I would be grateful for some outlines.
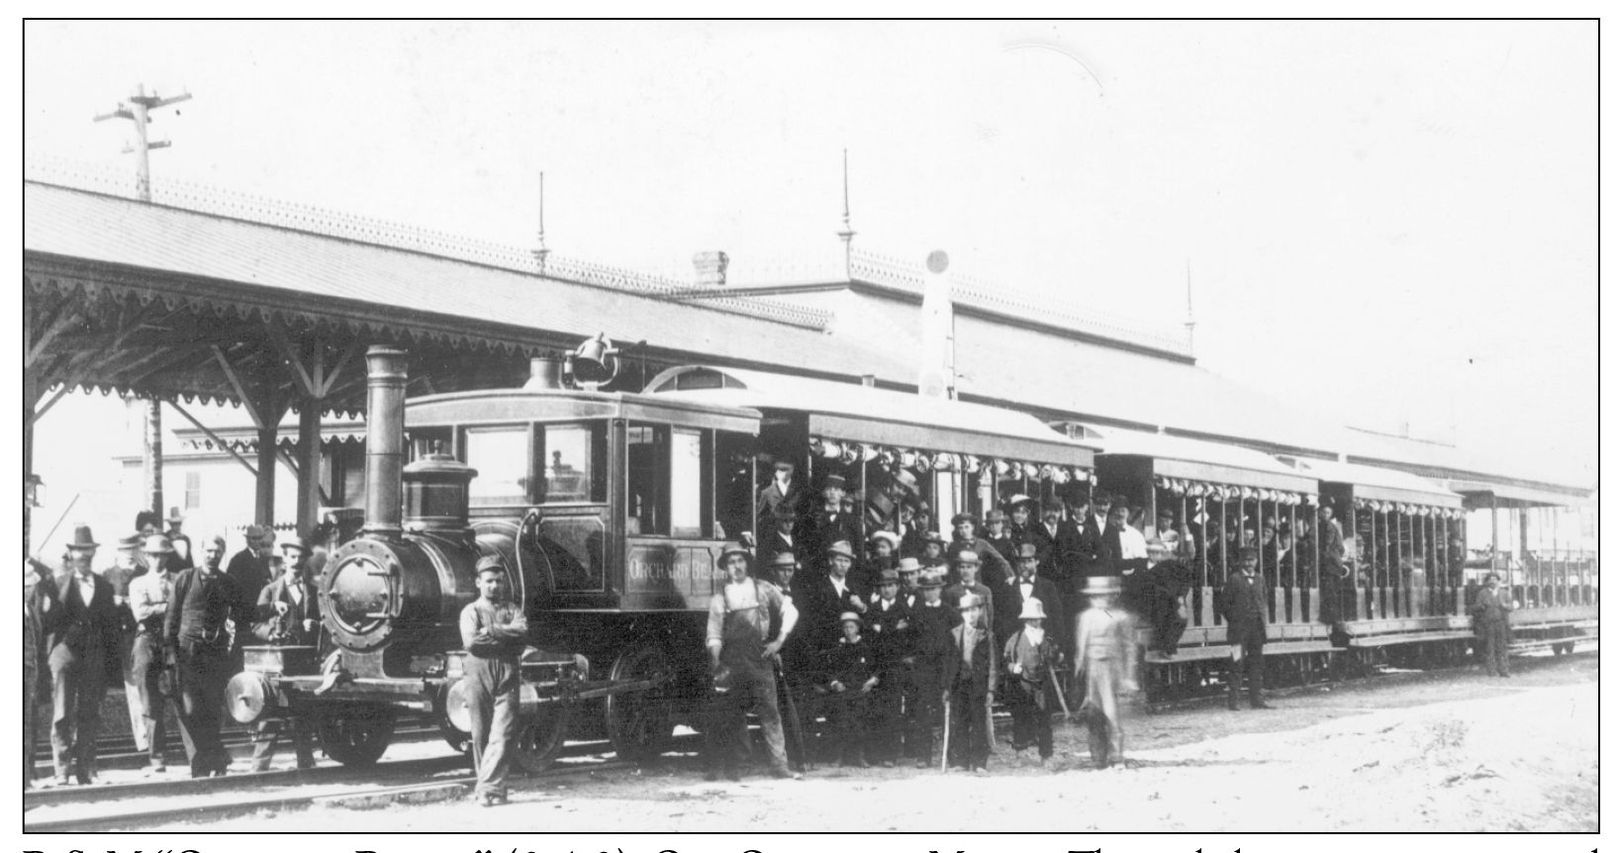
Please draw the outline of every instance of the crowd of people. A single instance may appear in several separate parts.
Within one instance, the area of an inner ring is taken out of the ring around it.
[[[53,769],[49,785],[91,784],[97,781],[97,743],[106,689],[122,683],[135,747],[147,755],[147,774],[166,773],[169,763],[167,724],[170,704],[179,723],[187,765],[192,776],[224,775],[231,760],[221,742],[222,702],[227,681],[242,669],[245,644],[316,644],[320,623],[314,580],[325,554],[294,534],[281,538],[277,555],[274,531],[251,525],[244,532],[246,547],[226,560],[223,537],[204,538],[199,554],[183,529],[184,518],[174,509],[166,519],[149,510],[137,514],[134,531],[117,540],[112,564],[97,569],[95,556],[102,547],[88,525],[77,524],[57,566],[31,557],[25,570],[24,788],[35,784],[34,749],[40,704],[50,696],[49,738]],[[299,767],[313,766],[312,738],[304,726],[271,719],[255,727],[252,769],[267,770],[284,728],[290,724]]]
[[[735,545],[720,558],[728,583],[710,602],[707,638],[713,677],[707,753],[708,776],[737,778],[746,744],[741,721],[750,707],[762,721],[770,771],[791,778],[819,759],[851,766],[910,764],[983,773],[992,750],[991,708],[999,698],[1012,715],[1011,747],[1019,757],[1032,749],[1042,764],[1053,757],[1052,716],[1058,709],[1088,726],[1092,758],[1103,767],[1123,759],[1120,693],[1139,689],[1136,626],[1147,627],[1148,649],[1172,658],[1186,628],[1198,538],[1167,509],[1160,514],[1151,540],[1143,533],[1141,511],[1106,493],[1073,492],[1069,500],[1040,502],[1018,494],[979,518],[963,512],[949,519],[950,538],[934,531],[928,504],[913,500],[894,507],[897,523],[861,541],[843,477],[830,473],[813,498],[806,498],[791,462],[777,462],[773,481],[759,491],[757,548]],[[1266,549],[1237,541],[1230,546],[1231,579],[1219,585],[1219,600],[1252,707],[1263,708],[1262,653],[1270,581],[1260,570]],[[1229,694],[1233,709],[1242,690],[1237,681]]]

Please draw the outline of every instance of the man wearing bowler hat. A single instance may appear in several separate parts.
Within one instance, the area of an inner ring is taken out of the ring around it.
[[[985,514],[984,521],[985,532],[983,538],[988,543],[1009,563],[1013,562],[1016,545],[1020,540],[1007,529],[1007,516],[1005,512],[999,509],[991,509]]]
[[[96,742],[105,687],[122,677],[119,650],[119,610],[112,585],[92,572],[91,565],[98,546],[88,525],[76,525],[73,538],[67,545],[67,563],[54,579],[61,601],[60,616],[47,642],[49,664],[53,679],[53,714],[51,736],[57,784],[66,785],[72,776],[82,785],[95,781]]]
[[[185,520],[178,507],[171,507],[166,521],[168,526],[167,536],[175,552],[170,558],[172,565],[171,571],[176,572],[185,568],[194,568],[194,563],[191,538],[182,532],[182,526]]]
[[[942,600],[943,580],[938,575],[926,574],[919,581],[920,600],[911,610],[912,643],[902,663],[910,670],[904,688],[904,701],[907,717],[906,752],[920,770],[931,766],[934,735],[934,729],[941,723],[944,692],[950,684],[944,679],[952,650],[951,632],[962,620],[956,609],[944,605]]]
[[[1266,640],[1266,603],[1270,595],[1258,573],[1259,550],[1251,546],[1241,546],[1237,552],[1239,571],[1230,576],[1220,593],[1219,599],[1226,627],[1226,636],[1231,649],[1230,685],[1227,700],[1229,709],[1237,711],[1244,675],[1247,679],[1249,702],[1254,709],[1268,709],[1263,697],[1263,647]]]
[[[1054,583],[1040,576],[1038,549],[1034,542],[1023,542],[1018,547],[1015,566],[1017,574],[997,591],[995,596],[997,620],[996,633],[999,638],[1008,638],[1022,629],[1022,616],[1029,600],[1041,601],[1044,624],[1054,636],[1056,648],[1066,650],[1070,637],[1070,627],[1064,618],[1065,611],[1061,593]]]
[[[738,545],[724,549],[718,561],[726,574],[726,585],[710,599],[706,637],[714,697],[706,750],[709,780],[716,779],[722,767],[728,779],[739,779],[739,762],[747,750],[745,712],[748,705],[754,705],[764,731],[772,774],[779,778],[799,778],[789,767],[777,697],[775,662],[784,638],[790,635],[797,620],[797,611],[773,584],[752,579],[752,555]]]
[[[878,681],[871,698],[871,731],[876,736],[869,751],[882,766],[891,767],[898,755],[902,732],[902,708],[904,687],[908,673],[902,659],[912,654],[913,634],[910,625],[910,606],[900,594],[900,576],[898,571],[887,570],[880,573],[878,580],[878,591],[867,615],[874,668]],[[910,563],[914,571],[919,570],[913,558],[901,558]]]
[[[944,594],[944,601],[951,606],[959,607],[959,602],[967,595],[977,595],[984,617],[984,628],[991,631],[996,624],[995,607],[995,600],[990,587],[979,580],[981,565],[976,552],[964,550],[955,554],[954,565],[956,580],[953,584],[947,585]]]
[[[821,491],[822,501],[801,527],[797,552],[813,559],[821,558],[833,543],[840,541],[852,543],[863,541],[858,521],[851,512],[845,511],[843,503],[846,492],[846,481],[840,474],[829,474],[823,479]]]
[[[999,649],[995,646],[985,613],[986,602],[976,594],[966,592],[956,604],[963,619],[950,630],[950,652],[947,656],[944,683],[948,685],[950,709],[947,759],[951,765],[978,773],[985,772],[991,741],[990,715],[998,674]]]

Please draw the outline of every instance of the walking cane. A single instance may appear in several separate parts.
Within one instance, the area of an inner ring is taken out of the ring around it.
[[[800,758],[800,762],[805,770],[813,769],[813,764],[804,744],[802,729],[802,720],[798,713],[791,686],[784,674],[784,669],[780,656],[772,658],[786,701],[788,714],[792,717],[794,739]]]
[[[948,755],[950,732],[950,712],[949,691],[945,690],[942,694],[944,709],[944,728],[940,761],[942,773],[948,773]]]

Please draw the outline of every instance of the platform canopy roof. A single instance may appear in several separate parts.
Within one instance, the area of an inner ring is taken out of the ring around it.
[[[434,392],[520,385],[527,373],[525,356],[571,348],[582,336],[601,330],[621,343],[646,341],[626,356],[660,364],[701,359],[757,360],[760,339],[801,352],[821,350],[813,368],[831,375],[898,371],[884,353],[854,345],[823,348],[823,315],[752,299],[696,304],[674,303],[625,274],[590,271],[585,282],[303,230],[35,182],[24,181],[25,364],[45,388],[59,384],[173,399],[243,402],[247,398],[323,398],[323,409],[350,414],[364,410],[363,348],[372,343],[403,345],[412,352],[412,375],[423,390]]]

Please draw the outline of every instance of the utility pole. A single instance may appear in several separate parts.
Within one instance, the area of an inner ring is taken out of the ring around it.
[[[1191,264],[1187,258],[1186,267],[1186,291],[1187,311],[1185,323],[1188,354],[1194,356],[1194,332],[1196,324],[1193,311],[1192,296]]]
[[[149,153],[150,149],[170,147],[169,140],[149,140],[147,126],[151,120],[149,111],[191,99],[189,92],[165,98],[155,93],[148,95],[142,85],[137,85],[135,93],[115,107],[113,111],[94,117],[97,122],[118,118],[130,120],[135,128],[135,145],[125,147],[124,152],[136,154],[136,195],[140,201],[149,203],[151,199]],[[155,398],[146,400],[145,444],[143,458],[143,466],[149,509],[161,516],[163,511],[161,402]]]

